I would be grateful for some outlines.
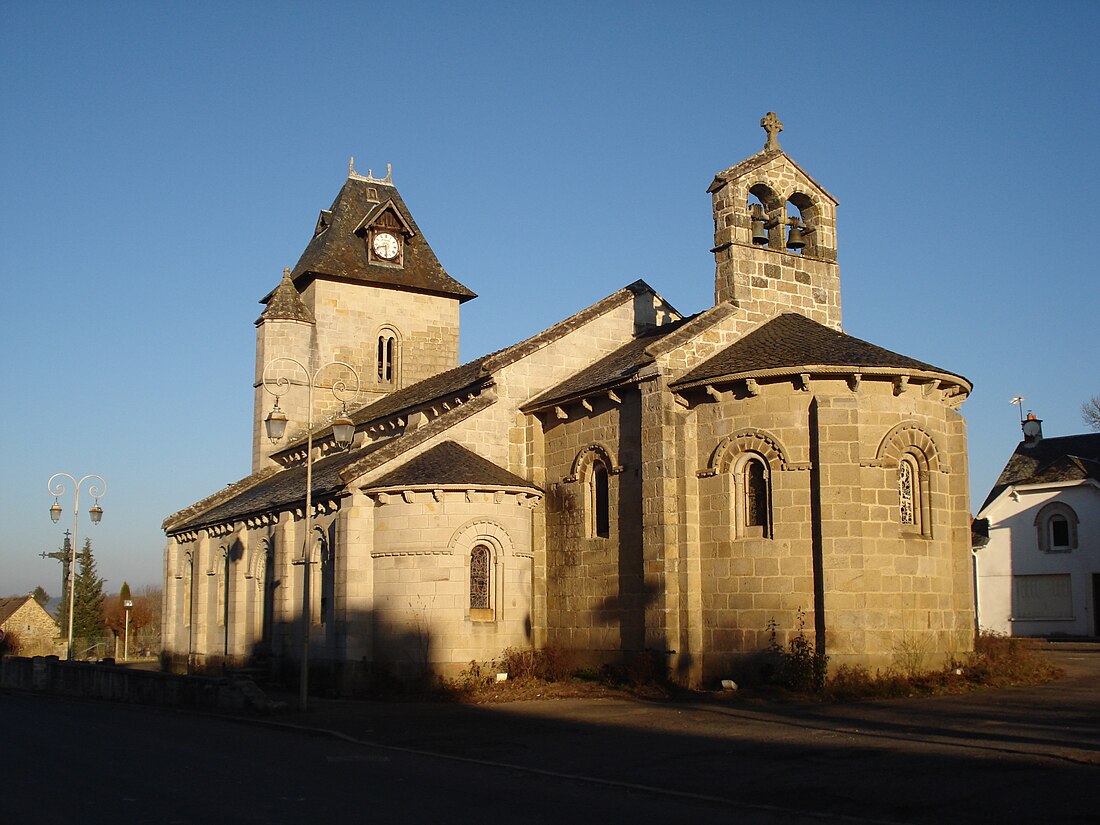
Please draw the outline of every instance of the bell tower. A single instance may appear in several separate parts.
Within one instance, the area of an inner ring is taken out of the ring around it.
[[[797,312],[834,329],[841,328],[841,307],[836,235],[836,200],[781,149],[777,135],[784,127],[772,111],[759,122],[768,135],[762,151],[717,174],[708,190],[712,194],[715,231],[715,302],[733,301],[752,317],[765,320],[783,312]]]

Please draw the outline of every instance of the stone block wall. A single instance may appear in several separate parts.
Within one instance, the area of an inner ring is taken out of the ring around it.
[[[459,345],[459,304],[457,299],[400,290],[322,280],[315,280],[302,293],[303,302],[312,310],[316,319],[316,346],[319,359],[347,361],[359,372],[365,391],[385,393],[412,384],[458,365]],[[377,345],[379,333],[385,327],[397,332],[399,347],[396,382],[390,384],[379,378],[377,368]]]
[[[526,496],[496,491],[462,491],[455,490],[372,494],[375,504],[372,558],[374,594],[374,659],[401,677],[431,672],[454,676],[472,661],[484,662],[497,657],[507,646],[527,647],[531,646],[532,592],[531,513]],[[491,548],[490,609],[470,608],[470,553],[479,544]]]
[[[591,412],[578,404],[568,405],[569,419],[546,415],[544,435],[544,463],[548,496],[545,506],[546,540],[546,611],[547,641],[600,659],[601,655],[641,651],[645,648],[641,532],[641,464],[640,395],[636,389],[620,389],[620,403],[606,397],[590,400]],[[593,457],[605,462],[609,471],[609,529],[607,538],[596,536],[593,527],[593,498],[590,461]]]
[[[896,396],[892,382],[864,380],[856,392],[843,380],[814,380],[811,392],[797,390],[792,382],[761,384],[757,397],[729,397],[696,406],[698,511],[685,516],[697,519],[702,577],[703,673],[713,678],[741,657],[768,646],[768,620],[775,620],[781,645],[797,632],[799,610],[804,614],[806,636],[824,633],[825,648],[833,664],[891,665],[907,650],[921,650],[929,667],[970,648],[972,621],[964,443],[957,413],[938,399],[914,390]],[[748,449],[768,457],[773,535],[737,537],[734,528],[734,487],[730,473],[736,455]],[[929,458],[923,478],[927,485],[929,523],[923,532],[900,524],[896,450],[893,443],[922,450]]]

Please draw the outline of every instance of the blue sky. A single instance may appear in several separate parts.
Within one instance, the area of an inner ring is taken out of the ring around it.
[[[970,425],[972,508],[977,508],[1020,436],[1012,396],[1024,395],[1049,436],[1081,432],[1080,403],[1100,390],[1095,354],[1100,281],[1093,239],[1100,224],[1100,174],[1094,155],[1100,118],[1099,3],[685,3],[674,9],[665,3],[18,3],[0,0],[0,273],[3,289],[0,493],[0,594],[60,588],[59,565],[37,554],[58,548],[73,505],[69,491],[61,526],[49,522],[46,481],[53,472],[100,473],[108,482],[103,523],[91,535],[107,589],[160,582],[164,516],[248,473],[256,303],[297,259],[344,179],[350,154],[361,172],[393,165],[394,181],[446,269],[481,296],[462,308],[463,361],[528,336],[640,277],[684,313],[700,311],[713,303],[712,225],[707,187],[714,174],[762,148],[761,115],[779,112],[782,147],[836,197],[845,330],[874,343],[967,376],[976,388],[963,410]]]

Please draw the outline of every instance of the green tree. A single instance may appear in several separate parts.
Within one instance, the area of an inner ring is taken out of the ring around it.
[[[36,587],[32,594],[37,603],[43,606],[50,600],[50,596],[41,585]]]
[[[104,594],[103,587],[105,580],[98,577],[90,539],[86,539],[84,546],[77,556],[77,573],[74,585],[73,630],[74,638],[88,639],[102,636],[104,632],[103,613]]]

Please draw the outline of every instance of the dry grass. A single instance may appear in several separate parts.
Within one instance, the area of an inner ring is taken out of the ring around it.
[[[963,693],[977,689],[1039,684],[1062,676],[1061,670],[1050,664],[1042,654],[1037,640],[1014,638],[992,633],[983,633],[975,639],[975,650],[961,662],[952,662],[940,670],[918,672],[893,668],[872,673],[865,668],[841,666],[828,678],[822,693],[825,698],[837,700]]]
[[[485,664],[474,662],[456,679],[443,682],[440,687],[442,694],[452,700],[470,703],[486,703],[543,699],[620,697],[627,696],[661,699],[680,695],[682,691],[670,682],[658,666],[657,658],[648,652],[631,656],[621,665],[606,665],[597,669],[589,668],[577,670],[575,656],[569,651],[553,645],[537,650],[507,649],[498,660]],[[505,681],[497,681],[497,673],[508,674]]]
[[[963,693],[978,689],[1038,684],[1060,677],[1061,671],[1049,663],[1039,649],[1040,642],[985,633],[976,639],[975,650],[964,659],[935,671],[918,671],[908,659],[897,667],[872,672],[862,667],[840,666],[830,673],[819,691],[798,691],[782,684],[759,685],[734,693],[686,690],[671,682],[652,653],[637,654],[620,665],[578,670],[571,651],[552,646],[537,650],[507,649],[498,660],[482,664],[473,662],[459,678],[441,683],[433,697],[474,704],[517,701],[574,698],[638,697],[653,699],[719,698],[729,701],[841,701]],[[498,682],[496,673],[508,673],[507,681]]]

